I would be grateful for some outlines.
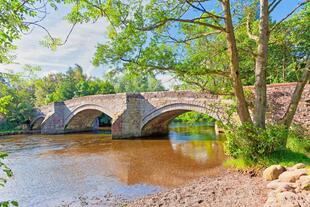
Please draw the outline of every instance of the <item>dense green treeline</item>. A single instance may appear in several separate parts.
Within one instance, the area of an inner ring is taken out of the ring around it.
[[[174,121],[178,122],[182,122],[190,124],[193,124],[199,122],[206,122],[212,124],[213,124],[217,121],[212,117],[211,118],[208,114],[204,114],[196,112],[188,112],[184,113],[175,118]]]
[[[99,94],[109,94],[125,92],[159,91],[165,90],[165,89],[159,80],[151,73],[137,74],[125,72],[121,72],[113,71],[109,73],[102,79],[91,77],[89,77],[83,73],[83,69],[78,65],[71,67],[64,73],[56,73],[41,77],[36,76],[42,70],[38,67],[33,67],[28,65],[24,67],[23,72],[16,74],[1,74],[0,85],[0,116],[2,119],[0,126],[0,130],[11,130],[23,124],[30,124],[26,122],[31,118],[33,108],[48,104],[52,102],[67,100],[76,97]]]

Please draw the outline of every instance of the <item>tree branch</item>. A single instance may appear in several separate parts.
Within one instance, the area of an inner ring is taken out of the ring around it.
[[[300,3],[288,14],[281,20],[274,25],[271,29],[270,32],[271,32],[277,28],[275,27],[277,27],[284,21],[292,15],[297,9],[306,4],[310,2],[310,0],[306,0]]]
[[[310,79],[310,57],[308,57],[305,70],[301,79],[297,84],[293,93],[291,97],[291,100],[286,112],[284,116],[280,121],[280,123],[284,124],[287,128],[289,128],[292,122],[297,109],[299,103],[305,86],[308,82]]]
[[[99,6],[88,1],[89,0],[84,0],[86,3],[94,7],[100,11],[101,12],[101,16],[105,16],[108,20],[116,32],[116,29],[114,24],[108,15],[107,15],[106,11]],[[101,3],[100,1],[97,3]]]
[[[186,0],[187,5],[188,4],[195,9],[196,9],[202,12],[205,12],[205,10],[201,8],[200,8],[197,6],[196,6],[190,2],[191,1]]]
[[[225,31],[226,30],[222,27],[211,24],[204,22],[197,21],[197,20],[206,19],[206,17],[203,18],[201,17],[197,18],[191,19],[186,19],[168,18],[163,20],[156,23],[152,25],[146,26],[148,27],[137,28],[135,29],[142,31],[149,31],[160,27],[164,25],[169,22],[181,22],[193,24],[196,24],[209,27],[214,29],[217,30],[221,31]]]
[[[24,22],[24,24],[33,25],[37,26],[44,30],[52,41],[55,42],[56,38],[52,36],[50,32],[49,33],[48,29],[41,25],[35,22]],[[57,44],[57,46],[62,46],[66,44],[73,30],[77,23],[76,21],[75,23],[73,23],[67,35],[66,36],[65,40],[61,43]]]
[[[202,37],[210,36],[211,35],[218,34],[221,32],[219,31],[215,31],[213,32],[206,32],[198,34],[197,34],[194,36],[189,38],[181,39],[177,39],[173,37],[169,34],[168,38],[169,37],[172,40],[177,43],[183,43],[187,44],[187,42],[197,39],[198,39]]]
[[[272,13],[273,10],[277,7],[279,3],[281,3],[282,0],[274,0],[273,3],[272,1],[268,7],[268,10],[269,14]]]
[[[160,66],[156,65],[145,64],[141,64],[136,60],[126,59],[122,57],[119,59],[122,60],[122,61],[136,64],[136,65],[146,67],[154,70],[167,71],[171,71],[184,73],[188,73],[188,71],[190,70],[185,69],[181,70],[171,67]],[[210,75],[208,74],[216,75],[228,78],[230,77],[230,72],[223,71],[219,70],[205,70],[203,71],[195,72],[191,72],[188,74],[193,75]]]
[[[30,0],[25,0],[12,12],[16,12],[28,2]]]
[[[199,5],[202,7],[200,8],[192,3],[190,1],[186,0],[186,4],[187,3],[192,7],[195,9],[196,9],[200,11],[209,15],[209,17],[213,18],[224,19],[224,17],[220,16],[217,15],[207,11],[202,5],[199,1]]]
[[[251,16],[250,18],[251,14],[249,13],[247,17],[246,27],[247,31],[247,34],[249,38],[257,42],[258,40],[258,36],[255,35],[251,33],[251,21],[250,23]]]

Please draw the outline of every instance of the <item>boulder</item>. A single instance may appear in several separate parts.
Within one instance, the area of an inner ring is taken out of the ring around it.
[[[283,166],[279,165],[273,165],[269,167],[264,170],[263,174],[263,178],[267,181],[271,181],[277,179],[278,179],[279,175],[285,171],[286,170]]]
[[[310,181],[310,175],[304,175],[300,176],[299,180],[302,181]]]
[[[302,163],[297,163],[299,164],[296,164],[291,168],[296,169],[300,169],[305,168],[306,165]]]
[[[277,200],[276,196],[269,196],[266,202],[263,207],[280,207]]]
[[[307,171],[304,169],[298,169],[293,171],[289,171],[283,172],[283,173],[279,175],[279,181],[284,182],[294,182],[299,179],[302,175],[307,175]]]
[[[296,194],[292,192],[284,192],[277,194],[277,200],[280,206],[283,207],[300,207],[300,205],[298,201],[299,200],[299,196]]]
[[[298,181],[299,185],[300,183],[300,188],[303,190],[308,190],[308,189],[310,185],[310,176],[306,175],[308,176],[301,176]]]
[[[297,187],[295,183],[285,182],[281,182],[278,180],[275,180],[271,181],[271,182],[267,184],[267,188],[275,190],[275,189],[283,191],[286,190],[288,191],[293,189]]]

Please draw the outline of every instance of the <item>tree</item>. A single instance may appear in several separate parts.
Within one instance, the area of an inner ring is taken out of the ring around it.
[[[36,106],[41,106],[53,102],[67,100],[76,97],[100,94],[112,94],[118,92],[133,92],[156,91],[164,90],[164,88],[159,80],[152,73],[138,74],[131,73],[128,71],[110,71],[103,80],[92,77],[88,77],[84,74],[81,66],[77,65],[75,67],[71,67],[64,73],[50,74],[41,78],[32,79],[32,81],[33,86],[34,102]]]
[[[308,58],[306,66],[302,77],[300,81],[298,82],[296,87],[292,95],[291,101],[285,114],[281,121],[286,127],[287,128],[289,128],[292,122],[298,106],[299,101],[300,101],[303,89],[310,79],[310,58]]]
[[[65,2],[72,3],[72,1],[68,0],[63,1],[59,0],[0,0],[0,46],[0,63],[10,63],[15,57],[11,53],[11,51],[17,49],[14,41],[20,39],[23,34],[27,33],[31,33],[32,29],[36,27],[42,30],[46,33],[48,38],[41,41],[42,44],[49,47],[53,49],[58,46],[62,46],[66,43],[76,24],[77,23],[73,23],[64,41],[59,38],[53,37],[50,33],[48,29],[40,23],[48,16],[48,6],[55,10],[57,9],[57,4]],[[74,3],[78,4],[79,1],[75,0]]]
[[[50,94],[53,94],[61,83],[63,82],[63,74],[59,73],[56,74],[47,74],[49,75],[43,77],[36,80],[34,84],[35,90],[35,104],[36,106],[40,106],[45,105],[55,100],[53,97],[52,99]]]
[[[14,42],[15,40],[20,39],[21,35],[25,33],[30,30],[33,26],[37,25],[43,28],[45,28],[39,24],[44,18],[44,14],[46,14],[46,10],[44,10],[48,4],[55,8],[55,2],[61,2],[58,0],[48,0],[46,3],[45,1],[31,0],[19,1],[21,0],[1,0],[0,3],[0,46],[0,63],[7,63],[11,62],[14,57],[9,51],[16,49]],[[33,21],[29,21],[30,18]]]
[[[95,20],[104,16],[110,23],[109,42],[105,44],[98,44],[96,53],[93,61],[95,65],[104,64],[114,65],[118,67],[143,71],[153,70],[157,71],[172,72],[177,76],[186,77],[193,75],[207,75],[226,77],[231,83],[237,103],[237,111],[242,124],[252,123],[252,119],[245,98],[241,77],[245,75],[241,69],[240,47],[238,47],[237,34],[245,20],[248,38],[252,39],[250,51],[254,58],[255,84],[255,104],[253,122],[258,128],[264,128],[266,120],[266,86],[267,80],[266,76],[269,38],[271,34],[277,30],[283,22],[290,17],[293,13],[306,4],[308,0],[301,3],[288,14],[284,19],[274,23],[270,22],[270,15],[282,0],[269,1],[265,0],[255,1],[239,1],[221,0],[217,1],[221,7],[215,7],[214,2],[204,1],[178,1],[174,0],[164,1],[159,0],[147,2],[137,0],[127,1],[98,1],[84,0],[78,6],[74,7],[69,15],[74,20],[78,19],[79,22]],[[221,39],[226,41],[225,47],[218,51],[220,55],[226,54],[227,59],[223,59],[220,68],[212,66],[217,64],[212,63],[215,56],[202,58],[198,55],[195,56],[189,51],[198,44],[216,44]],[[260,11],[258,19],[254,18],[256,10]],[[235,11],[236,17],[232,17],[231,11]],[[241,48],[247,50],[250,48]],[[214,9],[210,9],[212,5]]]
[[[90,79],[88,80],[84,80],[79,82],[77,86],[77,91],[75,92],[75,96],[77,97],[90,95],[103,94],[111,94],[115,93],[115,89],[114,87],[109,81],[97,79],[93,80],[94,79]]]
[[[1,105],[3,106],[2,110],[5,117],[7,121],[15,126],[17,126],[21,124],[25,124],[32,117],[32,113],[34,105],[34,86],[33,84],[36,79],[36,74],[41,68],[26,65],[22,72],[14,74],[8,74],[6,75],[4,83],[0,83],[0,94],[5,101]]]
[[[5,96],[1,97],[0,98],[0,115],[6,115],[8,112],[8,106],[12,100],[12,96],[8,95]]]
[[[120,93],[129,92],[145,92],[162,91],[165,89],[164,88],[160,81],[157,79],[153,73],[135,73],[128,71],[118,72],[114,73],[116,72],[111,71],[107,76],[107,80],[113,84],[116,92]]]

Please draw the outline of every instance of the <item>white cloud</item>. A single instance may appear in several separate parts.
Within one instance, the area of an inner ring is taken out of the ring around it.
[[[42,68],[41,76],[52,71],[64,72],[70,66],[77,64],[82,66],[86,74],[91,75],[96,74],[100,74],[100,72],[96,71],[94,67],[91,63],[91,59],[95,52],[95,47],[98,42],[103,42],[106,40],[105,35],[107,24],[107,22],[102,19],[94,23],[79,24],[75,27],[66,44],[62,46],[55,52],[52,51],[40,45],[39,41],[43,39],[47,34],[41,29],[37,27],[33,29],[32,33],[23,36],[21,40],[16,41],[17,49],[14,53],[18,57],[14,60],[19,64],[0,65],[0,71],[4,71],[10,69],[17,72],[25,64],[38,65]],[[69,11],[69,7],[64,7],[56,11],[50,11],[50,13],[42,24],[46,27],[53,36],[60,37],[63,41],[72,26],[62,18]],[[105,70],[102,68],[98,68],[98,70]]]
[[[47,34],[41,29],[37,27],[33,29],[32,33],[23,36],[21,40],[16,41],[17,49],[14,53],[16,54],[17,58],[13,61],[18,63],[6,65],[0,64],[0,71],[4,72],[11,69],[14,72],[19,72],[25,64],[36,65],[41,66],[42,70],[38,75],[43,76],[51,73],[64,72],[71,66],[78,64],[82,66],[86,74],[98,77],[103,77],[103,75],[108,69],[103,66],[96,68],[92,65],[91,60],[95,52],[97,43],[100,42],[104,42],[107,40],[105,34],[108,23],[105,19],[101,19],[94,23],[80,24],[76,25],[67,42],[64,46],[59,47],[57,51],[54,52],[44,47],[39,43]],[[69,10],[69,8],[62,5],[60,9],[56,11],[50,11],[48,16],[41,24],[45,26],[54,37],[59,37],[64,40],[72,25],[62,19]],[[170,80],[172,77],[165,75],[161,75],[157,77],[163,82],[163,84],[167,87],[171,86],[174,82]]]

